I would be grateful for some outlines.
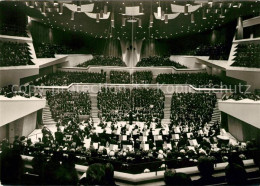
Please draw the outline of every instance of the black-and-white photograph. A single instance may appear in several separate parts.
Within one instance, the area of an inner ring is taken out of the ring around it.
[[[0,185],[111,185],[124,186],[213,185],[260,185],[260,0],[74,0],[16,0],[0,0]]]

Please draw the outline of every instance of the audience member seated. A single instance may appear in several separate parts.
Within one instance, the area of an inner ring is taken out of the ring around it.
[[[32,59],[27,43],[8,42],[6,42],[0,41],[0,67],[9,66],[15,66],[30,65],[34,65],[34,63],[30,60]]]
[[[66,86],[71,84],[72,83],[105,83],[106,81],[106,73],[102,73],[86,72],[66,72],[58,71],[58,72],[46,75],[37,79],[32,82],[30,82],[30,85],[41,86]]]
[[[0,23],[1,24],[0,27],[0,35],[18,36],[21,37],[28,37],[26,30],[26,27],[18,27],[17,25],[11,24],[2,24]]]
[[[200,179],[194,181],[193,183],[196,185],[207,185],[216,184],[218,181],[216,177],[212,176],[214,172],[214,160],[209,157],[208,157],[203,156],[198,159],[198,169],[200,173]]]
[[[248,93],[235,93],[231,94],[224,94],[222,97],[223,102],[225,100],[233,99],[233,100],[237,101],[245,99],[250,99],[255,101],[259,101],[260,100],[260,96],[256,94]]]
[[[133,81],[131,81],[135,84],[150,84],[152,82],[153,78],[153,73],[150,71],[137,71],[133,73],[132,77]]]
[[[226,180],[228,185],[247,185],[247,174],[243,166],[234,163],[230,164],[229,162],[229,165],[225,168]]]
[[[56,121],[65,117],[69,114],[76,115],[76,116],[81,115],[90,115],[91,105],[91,101],[88,93],[84,92],[75,92],[64,91],[60,92],[46,92],[46,96],[48,103],[49,104],[53,119]]]
[[[196,49],[180,53],[178,54],[181,55],[186,55],[203,56],[209,56],[209,59],[214,60],[228,60],[229,54],[231,47],[232,46],[228,47],[226,43],[219,43],[215,44],[203,44],[197,47]]]
[[[87,67],[91,65],[100,66],[126,66],[126,65],[122,60],[122,59],[118,57],[108,56],[94,56],[93,59],[92,59],[76,66],[81,67]]]
[[[29,97],[34,96],[38,98],[42,98],[42,95],[39,93],[37,93],[33,94],[35,93],[28,94],[29,90],[27,90],[27,88],[22,86],[19,90],[19,87],[11,85],[9,85],[1,88],[0,89],[0,95],[2,95],[8,98],[11,98],[15,96],[21,96],[27,98],[31,98]]]
[[[211,75],[206,74],[208,73],[180,73],[176,74],[159,74],[156,79],[157,83],[162,84],[190,84],[198,88],[221,88],[219,87],[228,88],[232,88],[230,87],[234,85],[227,80],[229,79],[223,79],[223,80],[217,76]]]
[[[130,84],[131,82],[131,77],[129,72],[125,71],[110,71],[110,81],[111,83],[124,84]]]
[[[236,52],[234,61],[235,61],[231,66],[245,67],[254,68],[260,68],[260,44],[255,44],[251,43],[249,44],[238,44]]]
[[[101,112],[100,117],[107,121],[128,121],[131,116],[133,121],[149,121],[161,119],[163,118],[164,99],[164,95],[161,90],[151,89],[138,89],[134,88],[130,93],[130,89],[116,90],[115,88],[107,89],[103,88],[98,94],[98,107]]]
[[[52,44],[48,43],[40,43],[34,42],[34,44],[33,42],[37,58],[55,58],[54,53],[55,55],[55,51],[53,47],[52,48]]]
[[[178,125],[191,128],[190,130],[196,129],[194,130],[197,131],[201,129],[205,126],[205,124],[210,122],[214,107],[215,107],[215,103],[217,102],[215,94],[193,93],[175,93],[172,95],[171,110],[171,118],[174,125]]]
[[[136,66],[139,67],[157,66],[172,66],[178,69],[186,69],[187,67],[183,65],[180,64],[180,63],[173,61],[171,61],[169,57],[164,57],[166,58],[159,56],[151,56],[147,58],[142,58],[141,61],[138,62]]]

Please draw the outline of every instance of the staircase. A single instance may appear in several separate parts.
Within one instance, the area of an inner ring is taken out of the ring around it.
[[[57,122],[54,121],[51,114],[50,108],[47,102],[46,101],[46,105],[44,109],[43,107],[43,117],[42,115],[43,119],[43,125],[56,125]]]
[[[98,115],[97,100],[97,94],[90,94],[91,104],[91,115],[93,119],[94,123],[99,123],[100,121],[99,117],[98,119]]]
[[[218,108],[218,102],[216,102],[213,112],[211,120],[209,123],[211,125],[213,125],[217,120],[220,124],[221,114],[221,113],[219,109]]]
[[[169,120],[170,119],[171,109],[171,101],[172,95],[170,95],[166,94],[165,96],[164,107],[164,111],[163,109],[164,113],[164,120],[167,119]]]

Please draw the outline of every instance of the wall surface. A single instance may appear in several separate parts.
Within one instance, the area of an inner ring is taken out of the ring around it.
[[[23,78],[30,76],[38,75],[39,73],[39,68],[35,66],[30,66],[32,67],[26,66],[24,67],[0,67],[0,87],[1,87],[12,84],[15,85],[19,85],[20,83],[20,79]]]
[[[77,66],[77,65],[89,60],[90,60],[94,57],[90,54],[89,55],[81,54],[68,54],[68,56],[66,60],[67,62],[64,63],[60,66],[65,67],[73,67]]]
[[[177,62],[188,67],[189,68],[202,68],[202,65],[196,57],[197,56],[186,56],[172,55],[171,57],[170,55],[170,60]]]
[[[2,126],[8,123],[12,122],[28,115],[36,111],[45,107],[46,101],[45,99],[41,99],[33,97],[31,98],[26,98],[18,96],[11,98],[7,98],[3,96],[0,96],[0,126]]]
[[[232,70],[227,70],[226,73],[227,76],[242,80],[247,82],[247,84],[251,86],[250,89],[250,91],[253,91],[255,89],[260,89],[260,71],[259,69],[253,70],[254,69],[248,70],[248,68],[238,67],[234,67],[236,68],[232,68]]]
[[[243,99],[245,100],[236,101],[232,100],[220,101],[218,102],[219,110],[228,114],[229,115],[234,117],[255,127],[260,129],[260,122],[259,118],[260,114],[260,101],[255,101],[247,99]]]

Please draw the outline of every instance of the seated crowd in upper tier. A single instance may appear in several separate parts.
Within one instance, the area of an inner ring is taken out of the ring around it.
[[[37,79],[30,83],[31,85],[46,86],[64,86],[68,85],[72,83],[101,83],[124,84],[129,84],[133,83],[142,84],[149,84],[153,82],[153,75],[151,71],[139,71],[135,72],[131,75],[126,71],[110,71],[110,80],[106,82],[106,72],[97,73],[91,72],[65,72],[59,71],[56,73],[46,75]],[[179,74],[159,74],[156,79],[156,83],[163,84],[190,84],[196,87],[205,88],[221,88],[219,87],[228,88],[233,87],[236,83],[227,78],[221,78],[217,76],[211,75],[206,74],[208,73],[181,73]]]
[[[18,36],[21,37],[28,37],[26,30],[26,28],[24,27],[18,27],[17,25],[9,24],[2,24],[0,23],[1,24],[0,27],[0,35]]]
[[[115,88],[102,88],[102,90],[98,92],[98,98],[97,96],[98,104],[98,109],[102,112],[98,113],[100,118],[105,121],[128,121],[130,117],[132,117],[132,121],[153,121],[151,120],[157,121],[163,118],[164,114],[163,112],[164,104],[164,96],[163,92],[159,89],[159,90],[149,88],[147,89],[142,88],[138,89],[134,88],[131,92],[129,88],[118,90]],[[131,111],[131,116],[129,114]]]
[[[54,44],[50,43],[47,43],[33,42],[37,58],[54,58],[55,56],[55,54],[73,54],[75,53],[72,49],[67,47],[63,45]]]
[[[32,82],[30,82],[31,85],[46,86],[66,86],[72,83],[105,83],[106,81],[106,74],[104,73],[84,72],[63,72],[57,71],[59,72],[47,75],[46,75],[37,79]]]
[[[156,66],[172,66],[178,69],[186,69],[187,67],[183,65],[180,64],[180,63],[173,61],[171,61],[169,57],[153,56],[146,58],[142,58],[141,61],[138,62],[136,66],[139,67]]]
[[[228,47],[226,44],[220,43],[217,44],[206,44],[208,45],[203,44],[197,47],[196,49],[192,50],[182,53],[180,54],[185,55],[203,56],[209,56],[209,59],[214,60],[228,60],[229,54],[231,47],[232,46]]]
[[[79,67],[87,67],[91,65],[106,66],[126,66],[126,65],[122,60],[122,59],[118,57],[106,56],[102,56],[96,55],[98,56],[94,56],[93,59],[87,61],[81,64],[77,65]]]
[[[14,66],[29,65],[33,65],[35,64],[31,61],[32,57],[30,56],[31,54],[29,50],[28,45],[27,43],[8,42],[6,42],[0,41],[0,65],[1,67],[8,66]]]
[[[260,68],[260,44],[256,44],[250,43],[252,44],[238,44],[237,47],[234,61],[235,61],[231,66],[245,67],[254,68]]]

